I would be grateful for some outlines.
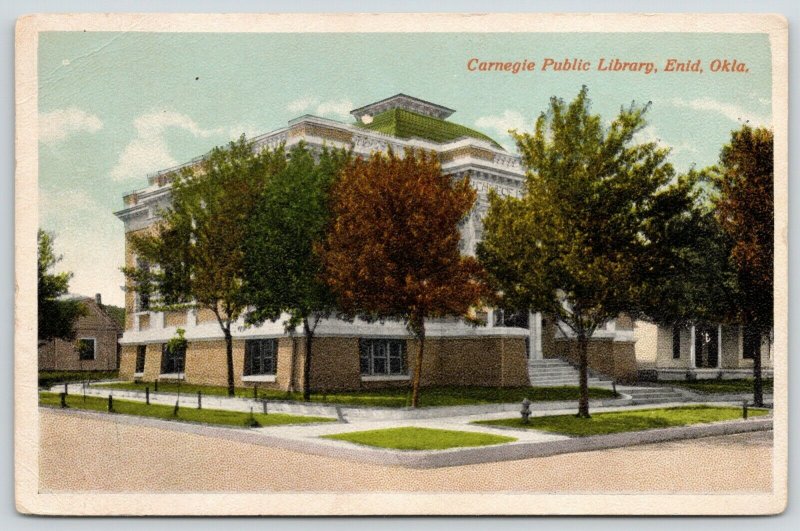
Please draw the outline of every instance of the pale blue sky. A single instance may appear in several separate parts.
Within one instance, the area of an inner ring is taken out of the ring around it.
[[[64,254],[63,268],[75,272],[71,291],[88,294],[101,292],[107,302],[122,304],[123,227],[112,213],[122,207],[122,193],[146,186],[145,173],[197,156],[243,132],[262,133],[284,126],[289,119],[308,113],[350,122],[349,110],[401,91],[457,110],[450,120],[481,130],[511,149],[507,127],[529,129],[552,95],[571,100],[583,84],[588,85],[594,110],[610,120],[623,104],[652,102],[645,139],[657,139],[673,148],[671,160],[679,170],[715,164],[721,146],[745,119],[759,126],[771,123],[771,61],[768,41],[765,35],[727,34],[225,34],[90,33],[41,33],[39,56],[40,157],[39,173],[41,225],[57,233],[57,249]],[[704,74],[657,74],[590,72],[470,73],[465,64],[472,57],[495,61],[582,58],[596,64],[599,58],[654,62],[660,70],[668,58],[703,60]],[[712,59],[736,59],[748,64],[748,74],[712,74],[708,67]]]

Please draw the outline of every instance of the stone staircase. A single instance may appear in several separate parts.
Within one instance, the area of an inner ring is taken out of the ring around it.
[[[688,400],[684,395],[670,387],[649,386],[647,387],[626,387],[618,389],[618,391],[631,396],[633,400],[632,405],[653,404],[658,404],[674,402],[684,402]]]
[[[528,365],[528,369],[531,386],[536,387],[579,386],[579,371],[569,363],[560,359],[530,359]],[[610,387],[613,383],[609,380],[603,379],[589,375],[588,384],[591,387]]]

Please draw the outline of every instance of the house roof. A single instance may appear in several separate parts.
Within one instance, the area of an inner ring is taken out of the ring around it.
[[[503,149],[498,143],[488,136],[465,126],[430,116],[427,116],[401,108],[394,108],[385,111],[373,117],[369,123],[358,122],[356,126],[375,131],[380,132],[401,138],[411,138],[416,137],[441,143],[453,141],[460,138],[469,137],[489,142],[495,147]]]

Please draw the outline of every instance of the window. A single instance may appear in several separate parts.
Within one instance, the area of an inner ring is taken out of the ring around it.
[[[680,341],[681,339],[681,329],[677,326],[673,326],[672,351],[673,359],[680,359],[681,355]]]
[[[494,312],[495,320],[494,327],[508,327],[529,328],[529,311],[517,311],[498,308]]]
[[[96,342],[95,338],[79,338],[77,344],[77,348],[79,355],[79,360],[83,361],[86,360],[95,360],[95,348]]]
[[[278,343],[278,339],[258,339],[256,340],[246,340],[245,345],[245,353],[244,376],[261,375],[274,375],[276,372],[276,364]]]
[[[186,346],[173,349],[168,349],[168,344],[164,343],[162,346],[162,357],[161,374],[178,374],[184,372],[186,351]]]
[[[396,376],[408,374],[406,359],[406,340],[390,339],[362,339],[360,343],[360,371],[362,376]]]
[[[146,345],[137,345],[137,349],[135,365],[135,373],[142,373],[144,372],[146,353]]]

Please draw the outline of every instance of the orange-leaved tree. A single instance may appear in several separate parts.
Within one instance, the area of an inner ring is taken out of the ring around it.
[[[487,295],[483,269],[473,257],[461,256],[459,223],[470,213],[476,199],[476,193],[467,179],[456,179],[443,175],[435,153],[407,150],[404,155],[375,153],[369,159],[357,158],[345,168],[331,191],[331,212],[333,221],[325,241],[318,250],[324,264],[323,274],[337,299],[340,311],[344,317],[377,321],[400,319],[419,343],[412,378],[412,407],[418,407],[425,341],[425,319],[468,315],[469,310]]]

